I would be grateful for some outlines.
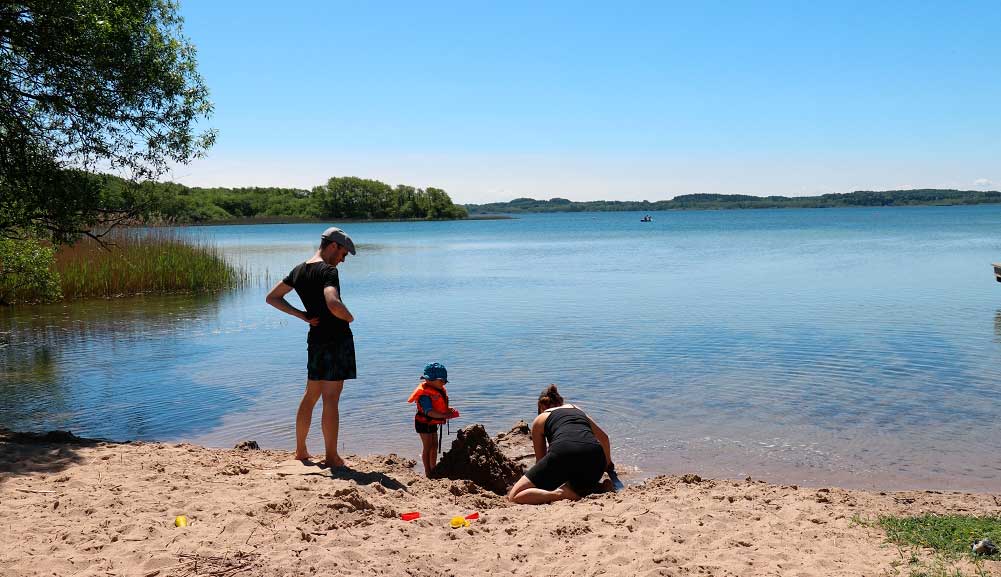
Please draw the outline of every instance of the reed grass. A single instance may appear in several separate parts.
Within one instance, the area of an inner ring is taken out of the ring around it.
[[[206,242],[186,238],[174,229],[121,229],[103,238],[106,247],[91,239],[84,239],[72,245],[60,247],[55,256],[55,269],[59,274],[64,299],[96,297],[107,298],[132,295],[210,292],[244,285],[249,281],[247,272],[228,263],[216,247]]]

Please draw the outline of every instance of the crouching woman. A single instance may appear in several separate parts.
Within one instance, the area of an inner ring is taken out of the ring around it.
[[[611,464],[609,439],[606,433],[580,409],[573,405],[564,402],[555,385],[550,385],[538,398],[538,415],[532,423],[531,434],[537,463],[513,485],[507,496],[509,500],[521,504],[542,504],[564,499],[578,499],[596,490],[602,475]]]

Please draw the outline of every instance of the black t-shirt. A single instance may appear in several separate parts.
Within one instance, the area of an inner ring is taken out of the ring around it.
[[[335,287],[340,294],[339,278],[337,269],[321,261],[317,262],[299,264],[281,281],[295,290],[303,304],[308,318],[319,318],[319,324],[310,327],[307,339],[308,343],[319,343],[332,341],[351,334],[349,323],[334,316],[327,307],[323,289],[329,286]]]

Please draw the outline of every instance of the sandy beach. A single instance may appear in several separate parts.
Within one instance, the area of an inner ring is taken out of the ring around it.
[[[908,552],[886,542],[884,532],[869,522],[880,515],[914,515],[924,513],[1001,514],[1001,498],[995,495],[917,491],[881,493],[825,487],[780,486],[757,480],[709,480],[696,475],[662,476],[629,485],[624,491],[538,507],[513,505],[468,481],[426,479],[413,460],[395,455],[347,457],[350,469],[333,470],[303,465],[285,451],[214,449],[186,444],[118,443],[78,440],[63,435],[29,436],[0,431],[0,576],[136,576],[419,575],[462,577],[477,575],[605,575],[806,576],[907,575]],[[450,528],[449,518],[479,513],[468,527]],[[1001,574],[1001,561],[984,562],[987,574]],[[401,513],[419,511],[417,520],[401,521]],[[175,518],[184,515],[188,526],[175,527]],[[505,452],[519,450],[517,442],[506,442]]]

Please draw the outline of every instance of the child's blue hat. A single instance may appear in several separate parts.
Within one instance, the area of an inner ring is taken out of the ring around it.
[[[423,379],[428,380],[441,380],[447,383],[447,370],[445,366],[439,363],[435,362],[425,365],[422,376]]]

